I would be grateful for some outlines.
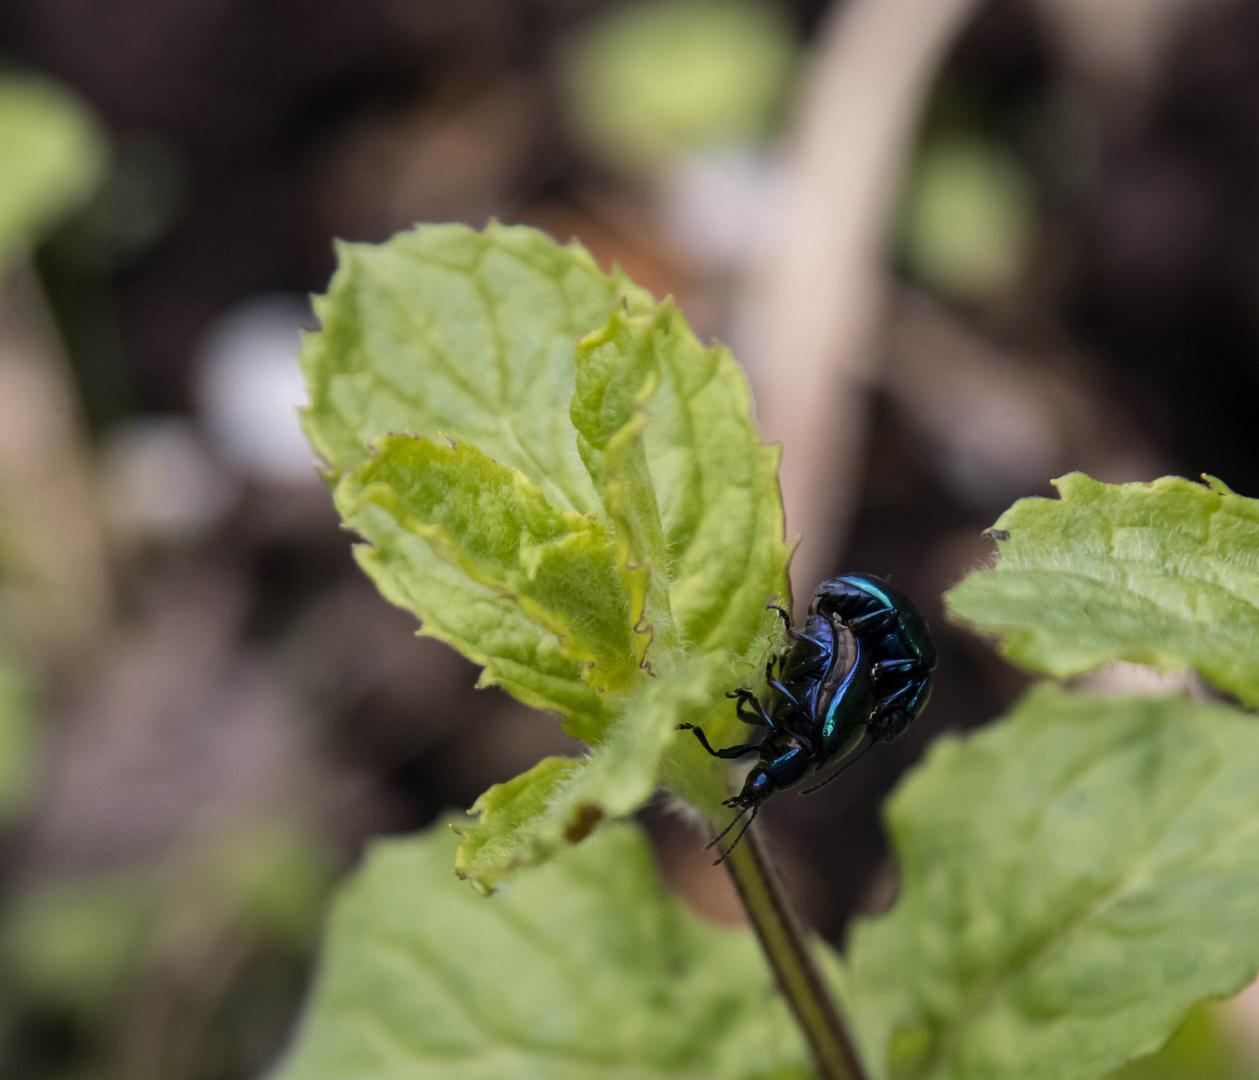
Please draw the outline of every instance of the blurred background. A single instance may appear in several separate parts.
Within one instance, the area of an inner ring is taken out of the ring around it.
[[[1245,495],[1259,492],[1259,5],[1238,0],[759,0],[363,0],[6,1],[0,10],[0,1080],[228,1080],[259,1075],[284,1045],[307,985],[327,895],[373,835],[417,829],[547,755],[574,751],[554,722],[494,690],[473,692],[476,670],[388,606],[356,569],[297,423],[299,334],[334,265],[332,237],[378,241],[418,220],[509,220],[582,240],[606,268],[617,260],[658,295],[675,294],[698,332],[730,342],[749,370],[766,436],[784,440],[788,532],[806,537],[793,568],[798,607],[824,575],[849,568],[889,575],[922,605],[941,646],[933,705],[913,729],[813,799],[777,798],[761,819],[810,919],[834,942],[853,913],[886,907],[896,890],[876,807],[932,737],[995,717],[1026,681],[944,620],[939,593],[992,555],[980,532],[1017,496],[1051,493],[1047,480],[1077,467],[1109,482],[1214,473]],[[1259,1009],[1248,997],[1194,1016],[1170,1049],[1131,1076],[1256,1076]],[[703,914],[739,919],[726,882],[673,817],[655,807],[645,814],[669,881]]]

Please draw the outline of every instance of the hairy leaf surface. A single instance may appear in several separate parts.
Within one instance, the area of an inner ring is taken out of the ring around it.
[[[616,339],[616,329],[625,325],[627,316],[614,309],[607,329],[582,339],[576,351],[576,384],[569,411],[579,451],[619,539],[619,564],[640,583],[644,598],[643,609],[633,612],[635,625],[642,625],[658,643],[657,654],[676,645],[669,595],[667,545],[643,438],[651,419],[646,407],[658,388],[659,378],[641,348],[624,350]]]
[[[678,740],[678,723],[703,723],[715,706],[730,711],[722,695],[723,679],[729,680],[729,661],[723,656],[695,657],[669,675],[649,680],[610,727],[602,743],[583,759],[547,758],[525,774],[486,790],[469,811],[481,816],[477,824],[457,827],[464,840],[458,851],[456,871],[485,891],[519,867],[538,864],[563,847],[584,839],[601,821],[630,815],[647,802],[660,782],[666,754]],[[707,780],[709,798],[720,797],[721,774],[701,766],[692,779],[696,794]]]
[[[743,372],[725,346],[702,346],[673,302],[665,301],[648,315],[636,316],[613,312],[605,327],[580,342],[579,371],[585,374],[573,403],[573,418],[579,429],[603,427],[604,437],[639,413],[647,414],[641,436],[664,530],[668,562],[669,601],[682,640],[706,650],[744,651],[768,626],[765,603],[788,596],[786,570],[792,547],[783,540],[783,514],[777,476],[780,448],[765,446],[753,422],[751,399]]]
[[[358,520],[364,505],[376,505],[406,531],[426,542],[435,554],[510,601],[531,621],[558,638],[561,652],[570,660],[589,665],[588,680],[599,690],[624,688],[633,680],[649,638],[633,630],[631,584],[616,566],[613,540],[597,519],[556,508],[521,472],[503,467],[470,445],[440,446],[421,436],[391,436],[378,441],[375,455],[350,473],[336,489],[338,512],[369,540],[376,540],[369,520]]]
[[[889,915],[857,927],[850,942],[851,1004],[867,1061],[880,1077],[1092,1080],[1132,1058],[1155,1051],[1173,1034],[1194,1001],[1240,991],[1259,970],[1259,922],[1254,916],[1259,875],[1259,726],[1252,717],[1223,706],[1194,704],[1183,698],[1096,698],[1042,686],[1031,692],[1009,717],[965,739],[943,739],[890,801],[887,817],[900,860],[901,894]]]
[[[424,632],[443,639],[483,666],[482,684],[499,684],[526,703],[560,712],[567,731],[596,747],[588,760],[550,762],[484,795],[460,855],[460,871],[484,889],[515,867],[536,863],[587,834],[601,819],[630,814],[648,800],[659,783],[708,808],[725,794],[726,770],[675,738],[677,723],[702,721],[717,740],[740,726],[722,692],[753,669],[781,631],[765,604],[786,597],[788,558],[777,477],[778,449],[765,447],[754,425],[746,379],[726,348],[701,346],[671,301],[657,305],[618,272],[606,278],[580,246],[562,247],[533,230],[492,225],[480,234],[459,226],[422,226],[379,246],[346,245],[328,294],[316,302],[324,330],[307,338],[302,356],[313,399],[304,421],[312,442],[329,464],[341,517],[366,540],[355,556],[389,599],[421,616]]]
[[[427,542],[408,530],[380,507],[368,503],[346,523],[374,543],[355,546],[355,558],[387,600],[421,617],[420,634],[443,640],[483,667],[478,686],[499,685],[529,706],[553,710],[563,718],[565,731],[588,742],[599,741],[608,721],[601,696],[582,677],[582,666],[563,655],[558,638],[524,616],[519,609],[488,586],[473,581],[463,570],[437,556]]]
[[[1217,480],[1205,485],[1170,476],[1145,484],[1107,485],[1076,472],[1056,481],[1060,499],[1028,498],[1015,503],[992,528],[1001,555],[994,568],[971,575],[946,595],[953,616],[999,638],[1003,655],[1026,668],[1060,677],[1076,676],[1112,660],[1126,660],[1163,669],[1192,667],[1217,686],[1259,706],[1259,501],[1236,495]]]
[[[606,277],[580,244],[561,246],[537,230],[492,223],[481,233],[460,225],[429,225],[398,234],[385,244],[338,244],[338,268],[325,295],[314,302],[323,330],[306,338],[301,357],[313,401],[303,416],[309,439],[338,477],[369,456],[368,445],[386,434],[414,433],[436,438],[441,431],[472,443],[496,461],[526,474],[558,506],[584,513],[598,504],[562,410],[573,390],[574,346],[578,338],[605,323],[609,309],[622,298],[634,310],[648,310],[652,298],[618,271]]]
[[[503,1076],[541,1080],[659,1080],[662,1076],[805,1080],[807,1057],[749,931],[717,930],[689,914],[664,891],[640,831],[624,825],[609,829],[486,899],[449,873],[455,838],[441,826],[418,838],[379,842],[334,907],[312,1003],[294,1046],[273,1080],[500,1080]]]

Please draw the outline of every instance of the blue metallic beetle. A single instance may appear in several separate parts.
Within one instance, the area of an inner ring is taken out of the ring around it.
[[[792,787],[828,764],[847,757],[868,733],[872,745],[898,737],[927,705],[937,656],[925,621],[907,596],[875,576],[853,573],[823,582],[813,595],[803,632],[793,628],[786,610],[770,605],[783,618],[791,645],[766,663],[767,706],[745,687],[731,693],[740,720],[770,729],[763,741],[714,750],[700,727],[686,724],[709,754],[730,760],[756,751],[760,758],[746,778],[742,791],[722,804],[739,812],[709,846],[717,843],[750,811],[747,823],[716,863],[722,862],[737,845],[763,803],[779,790]],[[803,794],[817,790],[837,777],[851,761]]]

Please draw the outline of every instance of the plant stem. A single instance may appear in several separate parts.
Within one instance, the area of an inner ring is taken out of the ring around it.
[[[807,947],[803,928],[755,827],[751,827],[725,863],[778,984],[809,1044],[820,1080],[868,1080],[842,1016]]]

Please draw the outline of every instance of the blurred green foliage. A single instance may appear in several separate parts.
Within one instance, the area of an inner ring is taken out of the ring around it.
[[[147,898],[140,882],[130,875],[111,875],[95,879],[83,878],[48,883],[31,888],[14,899],[5,910],[0,935],[5,982],[21,989],[23,997],[40,1006],[57,1008],[88,1017],[109,1006],[128,980],[142,967],[150,923]]]
[[[265,1062],[251,1055],[276,1043],[297,986],[302,964],[319,927],[337,865],[319,834],[289,821],[263,818],[238,823],[128,869],[54,877],[27,883],[0,908],[0,1078],[64,1080],[82,1075],[119,1080],[153,1076],[168,1080],[190,1080],[251,1073]]]
[[[755,0],[655,0],[615,8],[590,24],[569,44],[563,71],[568,111],[578,133],[592,150],[609,163],[632,174],[654,175],[684,156],[723,147],[757,143],[766,136],[785,103],[796,65],[797,42],[779,7]]]
[[[901,207],[898,238],[901,257],[909,271],[922,282],[952,298],[968,301],[981,301],[1008,294],[1017,286],[1028,254],[1034,220],[1031,178],[1020,160],[1000,143],[975,135],[950,134],[930,138],[920,150],[907,181]]]
[[[109,153],[104,133],[86,104],[60,84],[39,76],[8,74],[0,76],[0,272],[17,255],[34,244],[66,215],[84,206],[104,177]]]
[[[38,732],[34,711],[26,684],[9,655],[0,650],[0,826],[12,823],[28,806],[36,788]]]
[[[251,934],[282,948],[301,949],[309,944],[318,929],[327,895],[337,867],[320,835],[285,820],[259,820],[233,831],[218,841],[206,864],[216,908],[237,913],[240,922]]]

